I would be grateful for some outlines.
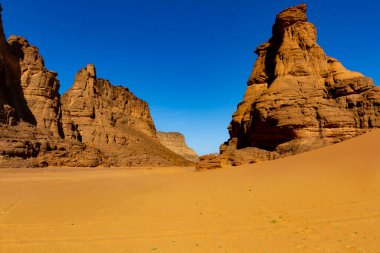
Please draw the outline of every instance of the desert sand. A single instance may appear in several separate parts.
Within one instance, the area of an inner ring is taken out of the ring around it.
[[[225,167],[219,170],[194,173],[194,168],[107,168],[84,169],[64,168],[26,169],[0,169],[0,252],[8,253],[17,252],[37,253],[50,252],[224,252],[380,252],[380,131],[376,130],[364,135],[341,143],[298,155],[273,161],[237,167]]]

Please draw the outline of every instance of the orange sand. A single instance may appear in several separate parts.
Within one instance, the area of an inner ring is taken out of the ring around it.
[[[193,172],[193,168],[99,169],[0,169],[0,252],[8,253],[103,252],[224,252],[239,253],[250,252],[380,252],[380,130],[333,146],[289,158],[247,166],[227,168],[199,173]]]

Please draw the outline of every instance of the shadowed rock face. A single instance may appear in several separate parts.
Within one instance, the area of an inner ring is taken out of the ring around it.
[[[0,167],[31,167],[52,165],[57,166],[96,166],[105,161],[105,155],[95,148],[91,148],[79,142],[66,142],[62,140],[63,134],[61,124],[59,85],[57,74],[46,69],[43,60],[36,47],[30,45],[26,39],[16,36],[11,36],[6,42],[1,20],[0,21]]]
[[[111,85],[109,81],[96,77],[95,67],[91,64],[79,71],[71,88],[61,98],[58,91],[59,85],[56,73],[46,69],[43,60],[36,47],[32,46],[24,37],[12,36],[6,42],[1,20],[0,21],[0,167],[66,166],[83,167],[104,165],[125,166],[181,166],[192,165],[190,162],[161,145],[156,135],[156,130],[147,103],[136,97],[126,88]]]
[[[157,132],[157,136],[162,145],[163,145],[172,151],[182,156],[186,159],[193,162],[197,162],[199,160],[198,156],[193,149],[190,148],[186,143],[185,138],[181,133],[175,132]]]
[[[20,120],[36,125],[36,120],[29,107],[22,87],[21,78],[21,67],[19,61],[19,55],[15,54],[11,47],[6,40],[5,37],[1,19],[1,12],[0,15],[0,123],[11,125]]]
[[[338,60],[327,56],[323,50],[316,42],[316,29],[313,24],[307,22],[306,5],[302,4],[283,11],[277,15],[276,20],[273,26],[271,39],[257,48],[255,52],[258,56],[248,82],[248,86],[242,102],[238,106],[229,127],[230,140],[221,146],[221,153],[225,163],[235,163],[235,157],[240,157],[238,163],[262,161],[295,154],[345,140],[361,134],[375,127],[380,127],[380,88],[375,86],[373,80],[364,76],[360,73],[347,70]]]
[[[6,42],[1,20],[0,32],[0,93],[0,122],[12,124],[20,120],[34,125],[40,129],[48,131],[56,137],[60,137],[62,133],[59,122],[60,114],[59,102],[60,98],[58,91],[59,89],[59,82],[56,78],[57,74],[46,69],[43,60],[36,47],[30,45],[26,39],[18,36],[11,36]],[[9,115],[10,111],[12,115]]]
[[[32,121],[40,129],[49,131],[56,137],[62,137],[62,131],[60,121],[60,106],[59,83],[57,78],[57,73],[50,71],[45,68],[44,61],[38,50],[35,46],[31,46],[25,38],[17,36],[10,36],[8,42],[11,52],[18,60],[20,68],[20,82],[24,97],[27,103],[27,106],[33,116],[34,122]]]

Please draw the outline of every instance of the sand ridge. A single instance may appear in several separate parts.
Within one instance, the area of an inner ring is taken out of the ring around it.
[[[380,131],[376,130],[362,136],[331,146],[288,158],[238,167],[227,167],[220,170],[197,173],[191,168],[145,168],[141,169],[121,168],[76,169],[70,168],[23,169],[0,169],[0,252],[177,252],[380,252],[380,246]]]

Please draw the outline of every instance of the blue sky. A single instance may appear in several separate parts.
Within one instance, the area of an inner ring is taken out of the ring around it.
[[[96,64],[98,76],[109,80],[114,84],[127,86],[134,94],[148,102],[157,128],[163,131],[179,131],[184,134],[189,145],[195,149],[198,154],[217,152],[220,144],[228,139],[227,127],[231,119],[232,114],[241,100],[246,87],[246,81],[251,71],[256,56],[253,52],[256,47],[269,39],[276,13],[287,7],[303,2],[290,0],[272,1],[240,0],[107,0],[2,0],[4,29],[7,36],[13,34],[25,36],[30,43],[38,47],[48,69],[58,72],[61,83],[61,94],[69,88],[77,71],[88,63]],[[307,1],[309,21],[315,24],[318,30],[318,42],[325,50],[327,54],[342,61],[347,68],[361,72],[373,78],[380,85],[379,63],[380,55],[379,9],[380,5],[377,1],[334,1]]]

